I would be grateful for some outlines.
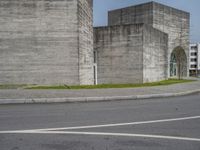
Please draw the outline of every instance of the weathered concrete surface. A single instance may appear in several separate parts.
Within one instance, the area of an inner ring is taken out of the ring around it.
[[[146,25],[144,25],[143,36],[143,83],[150,82],[154,82],[164,80],[168,78],[168,54],[168,35],[150,26]]]
[[[130,6],[125,8],[114,10],[108,12],[108,24],[109,26],[113,25],[126,24],[132,24],[143,23],[151,25],[153,24],[153,3],[151,2],[152,3],[147,3],[134,6]]]
[[[93,84],[93,72],[92,63],[93,57],[92,53],[93,49],[92,38],[92,0],[1,0],[0,3],[0,84],[68,84],[72,85],[77,84]],[[87,77],[85,74],[87,71]]]
[[[143,81],[142,71],[143,67],[143,61],[142,57],[143,45],[142,36],[143,38],[142,30],[143,32],[143,27],[142,23],[137,25],[115,26],[95,28],[94,32],[95,38],[94,36],[95,50],[97,51],[98,79],[98,84],[113,83],[142,83]]]
[[[154,2],[149,2],[149,3],[137,5],[112,11],[109,12],[108,23],[110,25],[119,25],[128,24],[143,23],[148,24],[159,30],[168,34],[168,69],[168,76],[170,76],[170,57],[172,52],[175,48],[179,46],[183,48],[187,57],[183,62],[188,62],[189,58],[189,34],[190,18],[190,14],[187,12],[170,7]],[[188,65],[185,65],[184,73],[183,73],[185,76],[188,75]]]
[[[93,53],[93,0],[79,0],[78,3],[78,20],[79,26],[78,24],[79,32],[79,36],[78,41],[79,49],[78,47],[79,53],[79,81],[81,85],[94,84],[94,76],[93,63],[94,58]]]
[[[131,25],[120,25],[104,27],[99,27],[94,29],[94,39],[95,48],[94,48],[97,52],[98,78],[98,84],[113,83],[139,83],[152,82],[167,79],[167,43],[168,35],[150,26],[143,24],[133,24]]]

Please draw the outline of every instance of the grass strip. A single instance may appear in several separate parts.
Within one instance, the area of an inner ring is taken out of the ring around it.
[[[128,88],[145,87],[155,86],[168,85],[181,83],[185,83],[195,81],[193,80],[188,80],[180,79],[182,80],[174,79],[167,79],[169,80],[165,80],[158,82],[147,83],[139,84],[107,84],[91,85],[81,85],[73,86],[63,85],[47,86],[36,86],[38,85],[34,86],[30,86],[24,88],[26,89],[97,89],[114,88]]]

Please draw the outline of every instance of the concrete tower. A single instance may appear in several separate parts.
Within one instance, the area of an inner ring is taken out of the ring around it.
[[[180,55],[181,59],[180,66],[181,64],[181,75],[184,76],[188,76],[189,70],[189,41],[190,19],[190,14],[187,12],[158,3],[154,2],[150,2],[148,3],[142,4],[125,8],[114,10],[109,12],[108,16],[109,16],[108,22],[109,26],[116,25],[133,24],[142,23],[147,24],[151,26],[156,29],[168,34],[168,55],[167,53],[168,61],[168,77],[173,76],[177,76],[177,69],[178,71],[177,62],[172,58],[179,57],[175,55],[177,55],[177,51],[178,51],[178,55]]]
[[[92,84],[94,83],[93,74],[93,18],[92,10],[93,0],[1,0],[0,3],[0,84],[36,84],[45,85],[64,84],[73,85]]]

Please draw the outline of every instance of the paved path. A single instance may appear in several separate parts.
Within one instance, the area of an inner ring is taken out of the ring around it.
[[[163,97],[176,96],[185,95],[200,92],[200,81],[196,81],[194,82],[177,84],[165,86],[144,87],[140,88],[133,88],[111,89],[95,89],[73,90],[24,90],[20,89],[12,90],[0,90],[0,104],[13,103],[42,103],[63,102],[77,102],[82,101],[80,102],[89,101],[93,101],[114,100],[128,100],[132,99],[151,98]]]

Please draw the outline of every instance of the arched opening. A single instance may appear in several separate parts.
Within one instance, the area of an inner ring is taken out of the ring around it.
[[[180,80],[183,76],[187,76],[187,57],[183,48],[179,46],[175,48],[172,52],[170,58],[170,77],[178,77]]]

